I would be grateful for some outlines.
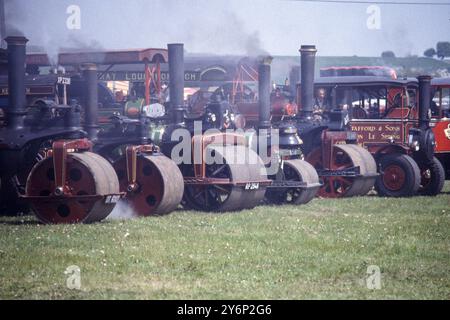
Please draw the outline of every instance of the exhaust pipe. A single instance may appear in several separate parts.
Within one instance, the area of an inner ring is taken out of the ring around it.
[[[293,66],[289,74],[289,89],[291,93],[295,98],[297,94],[297,85],[300,79],[300,66]]]
[[[92,141],[97,140],[98,128],[98,95],[97,66],[94,64],[84,64],[82,67],[83,77],[86,83],[86,93],[85,120],[85,129],[88,135],[88,138]]]
[[[429,126],[430,119],[429,114],[431,98],[431,76],[424,75],[418,77],[419,85],[419,125],[420,129],[426,130]]]
[[[6,28],[5,9],[5,2],[4,0],[0,0],[0,48],[5,48],[5,40],[4,39],[6,35]]]
[[[301,114],[302,118],[309,119],[312,117],[313,108],[314,100],[314,84],[315,62],[315,56],[317,51],[315,45],[302,45],[300,49],[301,57],[301,102],[302,110]]]
[[[272,57],[265,57],[259,65],[258,70],[259,109],[259,120],[258,129],[267,129],[271,127],[270,118],[270,102],[271,80],[271,69],[270,64],[272,60]]]
[[[26,44],[29,40],[22,36],[10,36],[5,39],[7,43],[8,73],[9,99],[9,106],[6,112],[7,127],[14,130],[19,130],[23,128],[26,114],[26,91],[25,84]]]
[[[172,115],[173,124],[180,124],[184,123],[184,114],[185,110],[184,105],[184,49],[183,44],[168,44],[169,70],[169,83],[170,105],[170,111]]]

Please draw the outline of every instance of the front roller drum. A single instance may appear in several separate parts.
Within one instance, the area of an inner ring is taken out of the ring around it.
[[[265,185],[256,183],[254,188],[246,188],[241,185],[234,184],[250,181],[267,181],[267,175],[263,162],[254,151],[244,146],[208,146],[207,151],[216,159],[215,163],[209,164],[205,164],[205,178],[211,179],[209,184],[186,184],[184,195],[184,207],[191,209],[210,212],[217,212],[236,211],[244,209],[251,209],[263,201],[266,188]],[[184,176],[194,176],[193,166],[185,166],[184,171]],[[214,179],[223,180],[229,180],[230,183],[225,184],[219,183],[214,183]],[[251,161],[250,164],[244,157]]]
[[[107,217],[114,208],[116,201],[111,201],[111,197],[119,194],[119,183],[114,170],[107,160],[91,152],[83,152],[81,153],[68,153],[66,163],[66,182],[65,189],[70,191],[70,194],[55,196],[55,181],[53,157],[49,157],[37,163],[29,174],[26,185],[26,195],[31,203],[32,208],[38,219],[44,223],[90,223],[102,220]]]
[[[319,190],[318,195],[325,198],[334,198],[358,196],[367,193],[373,184],[373,178],[376,177],[376,169],[373,173],[373,164],[366,165],[365,161],[366,155],[353,145],[334,145],[332,150],[331,159],[331,166],[323,163],[321,148],[316,148],[308,155],[306,160],[318,170],[344,171],[358,166],[360,171],[358,175],[352,175],[320,176],[323,185]]]
[[[364,183],[363,187],[359,191],[358,195],[363,196],[370,192],[374,187],[375,184],[378,177],[377,169],[377,165],[375,160],[371,153],[364,148],[357,145],[350,144],[345,147],[349,147],[356,151],[359,155],[361,160],[361,164],[362,168],[360,170],[361,177],[364,178]]]
[[[184,188],[183,182],[183,177],[180,170],[173,160],[163,155],[149,155],[141,154],[137,156],[136,171],[136,179],[137,189],[132,191],[128,190],[129,180],[128,182],[126,157],[122,157],[117,161],[113,165],[119,179],[120,187],[120,191],[127,192],[126,197],[121,201],[125,201],[132,209],[137,216],[147,216],[168,214],[176,209],[182,200]]]
[[[276,204],[283,204],[283,203],[299,205],[308,203],[315,197],[320,186],[318,174],[312,165],[305,161],[298,159],[288,160],[283,162],[283,181],[294,182],[303,182],[307,185],[303,187],[298,187],[274,189],[269,188],[266,193],[266,199],[269,203]]]

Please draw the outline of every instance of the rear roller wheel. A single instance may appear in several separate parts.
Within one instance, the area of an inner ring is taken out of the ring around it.
[[[317,192],[317,188],[282,188],[284,189],[272,190],[268,189],[266,193],[266,198],[270,203],[279,204],[285,203],[290,204],[306,204],[314,198]],[[286,181],[306,182],[308,184],[319,184],[319,178],[316,171],[312,165],[305,161],[298,159],[293,160],[288,160],[283,162],[283,180]]]
[[[75,200],[68,197],[61,196],[60,201],[40,201],[31,203],[33,210],[39,220],[44,223],[89,223],[99,221],[107,217],[114,207],[114,204],[105,202],[104,196],[119,193],[119,185],[117,177],[111,165],[103,158],[90,152],[84,152],[82,153],[70,153],[67,155],[66,170],[66,185],[71,191],[72,195],[98,195],[103,197],[97,199],[81,200]],[[41,161],[34,166],[27,180],[26,187],[26,196],[50,196],[55,188],[55,182],[53,162],[53,158],[49,157]]]
[[[175,210],[182,200],[184,188],[183,183],[183,177],[177,165],[169,158],[163,155],[140,155],[137,157],[136,178],[139,188],[134,191],[128,192],[126,197],[122,200],[129,204],[137,216],[163,215],[171,212]],[[117,161],[113,165],[119,179],[120,187],[120,191],[127,192],[128,182],[126,160],[127,158],[123,157]]]
[[[380,196],[393,197],[407,197],[415,195],[419,189],[421,179],[420,170],[414,159],[407,155],[396,153],[394,154],[388,154],[382,157],[380,161],[380,166],[381,174],[377,179],[375,187]]]
[[[28,176],[31,170],[36,163],[44,159],[45,155],[43,151],[38,151],[37,155],[34,157],[34,146],[31,152],[24,154],[25,159],[35,157],[32,161],[25,161],[25,165],[18,167],[17,175],[11,176],[9,175],[1,177],[0,182],[0,215],[12,216],[23,215],[27,215],[32,213],[29,203],[19,196],[25,194],[25,187]]]
[[[434,156],[432,162],[427,166],[421,166],[421,185],[419,191],[419,193],[423,195],[434,196],[438,194],[442,191],[445,181],[445,171],[440,161]]]
[[[334,145],[331,156],[331,167],[326,169],[335,170],[342,170],[359,166],[361,177],[329,176],[321,178],[323,185],[319,190],[318,195],[325,198],[349,197],[359,195],[366,186],[365,175],[367,170],[362,156],[360,152],[350,145]],[[315,148],[308,156],[306,160],[318,170],[325,169],[326,167],[323,163],[321,148]]]
[[[215,212],[235,211],[239,210],[252,208],[263,201],[266,187],[262,186],[254,190],[246,190],[241,186],[235,186],[231,184],[211,184],[209,185],[185,185],[184,202],[187,208],[204,211]],[[251,150],[243,146],[229,146],[225,147],[209,146],[208,151],[216,158],[216,163],[210,164],[206,164],[206,178],[216,178],[229,179],[233,182],[257,181],[266,178],[264,165],[259,157]],[[245,163],[241,160],[247,153],[250,159],[255,159],[257,163],[251,164]],[[193,170],[191,165],[185,169],[185,176],[193,176]]]

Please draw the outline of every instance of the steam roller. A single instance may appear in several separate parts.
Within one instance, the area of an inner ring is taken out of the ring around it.
[[[169,213],[175,210],[181,202],[184,190],[182,174],[175,162],[165,156],[152,146],[128,146],[126,149],[126,156],[121,158],[113,163],[114,168],[118,176],[121,192],[126,192],[126,196],[122,201],[126,202],[138,216],[161,215]]]
[[[284,86],[284,93],[278,87],[271,92],[270,67],[272,56],[264,57],[258,68],[258,96],[259,104],[243,101],[235,105],[241,117],[247,116],[249,120],[248,126],[257,129],[260,136],[273,129],[279,130],[279,146],[268,146],[272,159],[278,158],[280,170],[269,175],[273,183],[267,188],[266,197],[267,202],[279,204],[284,203],[303,204],[308,202],[316,195],[323,197],[344,197],[364,195],[371,190],[378,175],[375,160],[368,151],[357,145],[357,135],[350,130],[347,110],[338,106],[319,116],[315,110],[317,106],[314,97],[315,56],[318,49],[313,45],[302,45],[300,49],[301,56],[300,67],[293,74],[297,80],[292,81],[293,87],[291,92]],[[268,147],[259,145],[260,151]]]
[[[323,156],[321,148],[316,148],[307,156],[306,160],[314,166],[319,172],[323,173],[321,177],[323,185],[319,190],[318,195],[327,198],[361,196],[365,195],[373,188],[377,175],[377,169],[375,161],[369,152],[363,148],[356,145],[346,144],[337,144],[333,146],[328,162]]]
[[[125,116],[111,116],[109,125],[102,127],[99,131],[98,93],[97,66],[91,63],[84,63],[83,68],[83,76],[85,80],[87,89],[86,118],[85,127],[89,137],[94,143],[94,151],[109,160],[117,175],[120,191],[126,195],[120,200],[130,207],[135,215],[139,217],[168,214],[177,208],[181,201],[183,194],[183,178],[180,171],[175,162],[161,153],[158,147],[151,143],[149,138],[150,130],[149,125],[150,119],[141,113],[138,119],[132,119]]]
[[[68,223],[100,221],[108,215],[121,196],[116,175],[113,169],[106,160],[90,152],[92,145],[88,140],[83,138],[85,134],[81,127],[79,106],[72,101],[70,105],[53,102],[46,103],[38,109],[32,110],[27,109],[25,77],[26,55],[26,44],[28,40],[22,36],[11,36],[6,39],[8,46],[8,85],[9,101],[5,117],[6,126],[0,127],[0,190],[0,208],[9,214],[28,213],[30,207],[35,213],[39,220],[45,223]]]
[[[235,211],[252,208],[263,201],[266,188],[270,181],[267,177],[264,165],[258,155],[247,147],[245,135],[241,134],[226,132],[220,121],[223,114],[218,114],[215,121],[207,117],[191,117],[188,113],[184,99],[184,49],[183,44],[168,44],[169,66],[169,85],[170,103],[167,104],[169,121],[164,128],[159,144],[164,154],[171,157],[179,141],[172,140],[173,133],[182,132],[187,133],[182,139],[190,139],[191,155],[187,160],[179,164],[184,180],[184,194],[182,203],[184,208],[208,212],[218,212]],[[221,107],[221,103],[212,103],[207,107],[216,110],[212,107]]]
[[[297,115],[297,127],[300,132],[300,137],[307,143],[303,145],[306,160],[315,168],[323,185],[319,190],[318,195],[322,197],[330,198],[360,196],[367,194],[373,187],[378,176],[376,162],[369,152],[357,144],[357,135],[350,130],[347,111],[337,107],[329,111],[327,117],[314,115],[313,111],[314,101],[314,78],[316,47],[312,45],[302,45],[300,49],[301,57],[301,72],[300,76],[301,82],[300,87],[297,87],[297,100],[302,109]]]
[[[267,148],[270,155],[270,167],[276,164],[277,168],[276,172],[270,175],[272,182],[265,194],[265,202],[273,204],[293,204],[297,205],[309,203],[315,196],[320,186],[319,179],[316,171],[312,165],[302,159],[301,146],[303,142],[298,135],[298,130],[293,124],[286,122],[275,125],[278,130],[278,134],[279,140],[277,144],[272,145],[272,134],[273,124],[270,117],[271,109],[270,93],[271,85],[271,57],[265,57],[261,61],[258,67],[258,91],[259,95],[258,110],[259,117],[258,130],[258,149],[261,150]],[[268,146],[261,142],[268,141]]]
[[[269,203],[276,204],[283,204],[283,203],[296,205],[305,204],[311,201],[316,195],[320,186],[318,174],[313,166],[304,160],[299,159],[283,160],[281,171],[281,179],[284,185],[286,186],[274,189],[270,188],[266,193],[266,199]],[[299,183],[304,185],[297,186]],[[276,179],[274,183],[276,185]]]
[[[245,137],[236,135],[237,143],[233,145],[220,145],[212,142],[216,136],[203,135],[194,137],[193,140],[203,140],[203,157],[200,164],[183,166],[185,189],[183,201],[184,208],[210,212],[218,212],[235,211],[254,208],[263,201],[266,189],[270,182],[267,178],[265,167],[260,157],[252,150],[245,145]],[[210,155],[215,161],[207,161],[206,155]],[[227,134],[220,134],[222,137]]]
[[[37,163],[31,170],[26,183],[26,195],[24,196],[31,204],[32,209],[40,221],[44,223],[90,223],[100,221],[108,216],[123,195],[119,190],[119,182],[114,169],[107,160],[96,154],[89,151],[93,145],[86,139],[67,141],[57,141],[53,143],[52,149],[48,151],[45,158]]]

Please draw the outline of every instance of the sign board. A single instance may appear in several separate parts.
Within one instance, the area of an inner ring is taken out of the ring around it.
[[[71,83],[71,78],[67,77],[58,77],[57,79],[57,83],[59,84],[66,85],[70,85]]]
[[[385,143],[389,141],[400,143],[404,142],[405,136],[405,128],[404,124],[400,121],[379,122],[354,122],[352,121],[350,125],[352,131],[356,133],[358,142],[363,142],[364,144],[379,143]]]
[[[98,79],[102,81],[120,81],[141,82],[145,82],[145,72],[138,72],[116,71],[109,71],[107,72],[98,72]],[[192,71],[185,71],[185,81],[200,81],[200,72]],[[161,74],[161,82],[169,82],[169,73],[164,70]]]

